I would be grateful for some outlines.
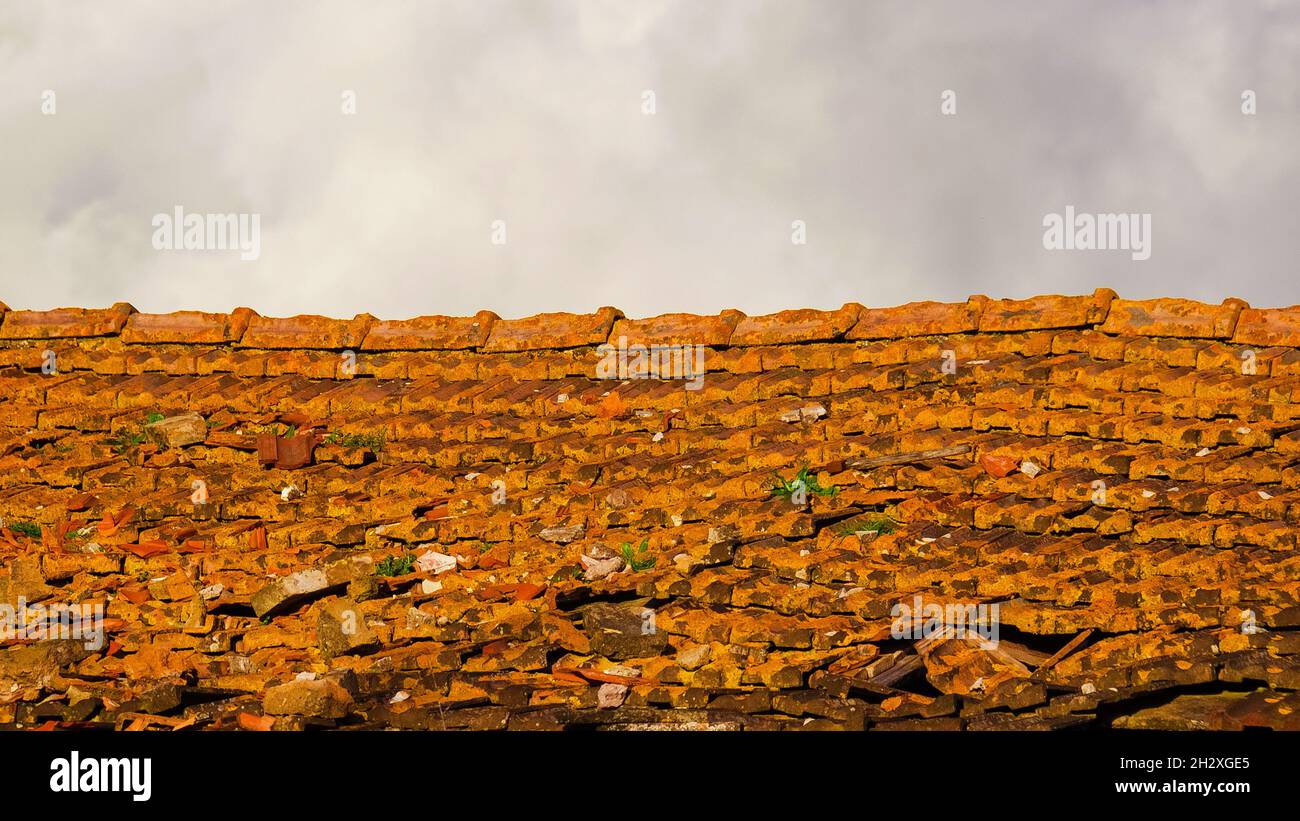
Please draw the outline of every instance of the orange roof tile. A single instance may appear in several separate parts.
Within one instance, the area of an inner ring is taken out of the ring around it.
[[[725,311],[716,317],[685,314],[667,314],[652,318],[633,320],[624,318],[616,320],[608,338],[616,342],[620,337],[625,338],[629,344],[702,344],[712,346],[723,346],[727,345],[737,324],[744,316],[740,311]]]
[[[1216,308],[1186,299],[1159,299],[1135,301],[1116,299],[1111,303],[1106,320],[1099,328],[1104,332],[1168,337],[1213,338],[1227,339],[1231,337],[1239,314],[1246,305],[1242,300],[1228,299]]]
[[[828,341],[842,338],[857,322],[864,306],[850,302],[837,311],[820,311],[808,309],[789,310],[767,315],[742,318],[735,328],[729,344],[736,346],[769,345],[795,342]]]
[[[430,350],[455,350],[479,348],[485,345],[494,324],[500,318],[492,311],[481,311],[473,317],[425,316],[407,320],[378,320],[372,325],[361,346],[363,350],[374,351]]]
[[[0,328],[0,339],[33,339],[104,336],[118,333],[135,309],[126,303],[118,303],[107,309],[62,308],[48,311],[7,310]]]
[[[964,303],[916,302],[893,308],[865,308],[861,310],[858,321],[848,332],[847,338],[851,340],[868,339],[885,339],[963,333],[976,330],[986,297],[977,296]]]
[[[559,348],[571,348],[599,344],[607,340],[614,321],[622,316],[622,312],[610,307],[603,307],[594,314],[582,315],[567,313],[545,313],[523,319],[511,320],[498,320],[492,327],[488,340],[483,346],[484,351],[511,352]]]
[[[240,341],[254,312],[247,308],[238,308],[231,315],[193,311],[181,311],[165,314],[131,314],[121,330],[121,341],[130,344],[173,343],[227,343]]]

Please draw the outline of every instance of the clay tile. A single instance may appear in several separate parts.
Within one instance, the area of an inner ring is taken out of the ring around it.
[[[488,340],[482,348],[486,351],[503,352],[578,347],[605,343],[615,320],[622,316],[621,312],[611,307],[603,307],[593,314],[545,313],[522,319],[496,321],[492,326]]]
[[[915,302],[892,308],[862,308],[857,324],[845,335],[849,340],[898,338],[971,332],[977,329],[981,312],[987,297],[973,296],[965,303]]]
[[[37,339],[67,337],[91,337],[117,334],[135,309],[127,303],[118,303],[107,309],[61,308],[48,311],[7,311],[0,329],[0,339]]]
[[[1219,306],[1184,299],[1162,298],[1149,300],[1113,300],[1105,322],[1099,328],[1102,332],[1113,334],[1187,338],[1226,339],[1231,337],[1242,309],[1248,307],[1243,300],[1228,298]]]
[[[1231,342],[1259,346],[1275,346],[1300,347],[1300,305],[1283,308],[1260,309],[1250,308],[1243,309],[1238,320]]]
[[[857,303],[848,303],[834,312],[808,309],[788,310],[756,317],[746,317],[739,322],[732,336],[730,344],[734,346],[766,345],[788,343],[835,340],[842,337],[858,320],[860,313],[865,308]]]
[[[139,313],[132,315],[123,328],[121,336],[123,341],[130,344],[161,343],[219,344],[239,341],[253,313],[249,308],[240,308],[231,314],[213,313],[194,311],[179,311],[163,314],[149,314]]]
[[[284,318],[263,317],[254,315],[249,318],[247,330],[241,338],[240,346],[271,349],[345,349],[358,347],[375,319],[367,314],[360,314],[352,320],[335,319],[313,315],[302,315]]]
[[[423,316],[405,320],[388,320],[376,321],[362,343],[362,350],[373,351],[455,350],[480,347],[484,345],[494,324],[499,318],[494,312],[484,310],[471,317]]]
[[[667,314],[645,319],[621,319],[614,323],[610,338],[625,337],[630,343],[649,344],[675,344],[679,343],[700,344],[711,346],[726,346],[737,324],[745,315],[737,310],[726,310],[716,316],[701,316],[681,313]]]
[[[1001,299],[989,301],[980,319],[979,330],[983,332],[1006,332],[1091,326],[1102,321],[1106,317],[1115,293],[1109,289],[1098,289],[1092,296],[1072,296],[1042,295],[1022,300]]]

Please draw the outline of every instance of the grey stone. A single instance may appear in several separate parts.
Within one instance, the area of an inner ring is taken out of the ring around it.
[[[546,528],[541,531],[539,535],[541,539],[555,543],[565,544],[573,541],[583,536],[585,529],[582,524],[566,526],[555,526]]]
[[[161,446],[172,447],[182,447],[203,442],[207,437],[207,426],[203,417],[195,412],[169,417],[145,425],[144,432],[149,439]]]
[[[298,715],[331,718],[341,718],[346,716],[352,703],[351,695],[336,682],[326,679],[313,680],[296,680],[267,689],[263,702],[265,713],[273,715]]]
[[[285,611],[302,602],[341,588],[371,572],[372,563],[369,557],[357,557],[334,562],[321,568],[312,568],[296,572],[271,582],[251,596],[251,604],[257,616],[261,617]]]
[[[647,618],[646,614],[654,614],[648,608],[599,603],[586,607],[583,617],[584,631],[590,640],[593,651],[611,659],[643,658],[661,654],[668,642],[668,633],[654,628],[652,618]]]
[[[377,635],[367,624],[356,602],[350,599],[344,598],[326,604],[320,610],[317,628],[317,636],[320,648],[326,656],[333,657],[377,646],[378,641]]]

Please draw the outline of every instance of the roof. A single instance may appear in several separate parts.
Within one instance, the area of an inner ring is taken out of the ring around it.
[[[269,318],[255,312],[144,314],[123,303],[104,309],[0,310],[0,603],[103,605],[107,646],[10,636],[0,654],[0,723],[51,726],[519,728],[676,725],[694,728],[1194,726],[1299,728],[1300,574],[1300,308],[1254,309],[1242,301],[1124,300],[1105,288],[1091,295],[912,303],[898,307],[626,318],[616,309],[526,317]],[[961,634],[952,614],[971,614],[998,634]]]

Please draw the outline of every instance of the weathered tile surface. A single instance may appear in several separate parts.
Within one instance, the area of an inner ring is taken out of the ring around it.
[[[1254,309],[1239,301],[1126,300],[1103,288],[1094,294],[815,310],[624,319],[617,309],[529,317],[267,318],[254,312],[139,314],[129,307],[0,312],[0,604],[23,611],[30,632],[0,641],[0,724],[25,727],[556,729],[573,726],[700,729],[1055,729],[1090,724],[1166,728],[1296,728],[1300,667],[1300,308]],[[103,643],[51,632],[43,619],[62,603],[102,609]],[[996,608],[999,641],[988,644],[943,628]],[[612,346],[623,357],[618,378],[597,378]],[[679,367],[698,345],[705,373]]]

